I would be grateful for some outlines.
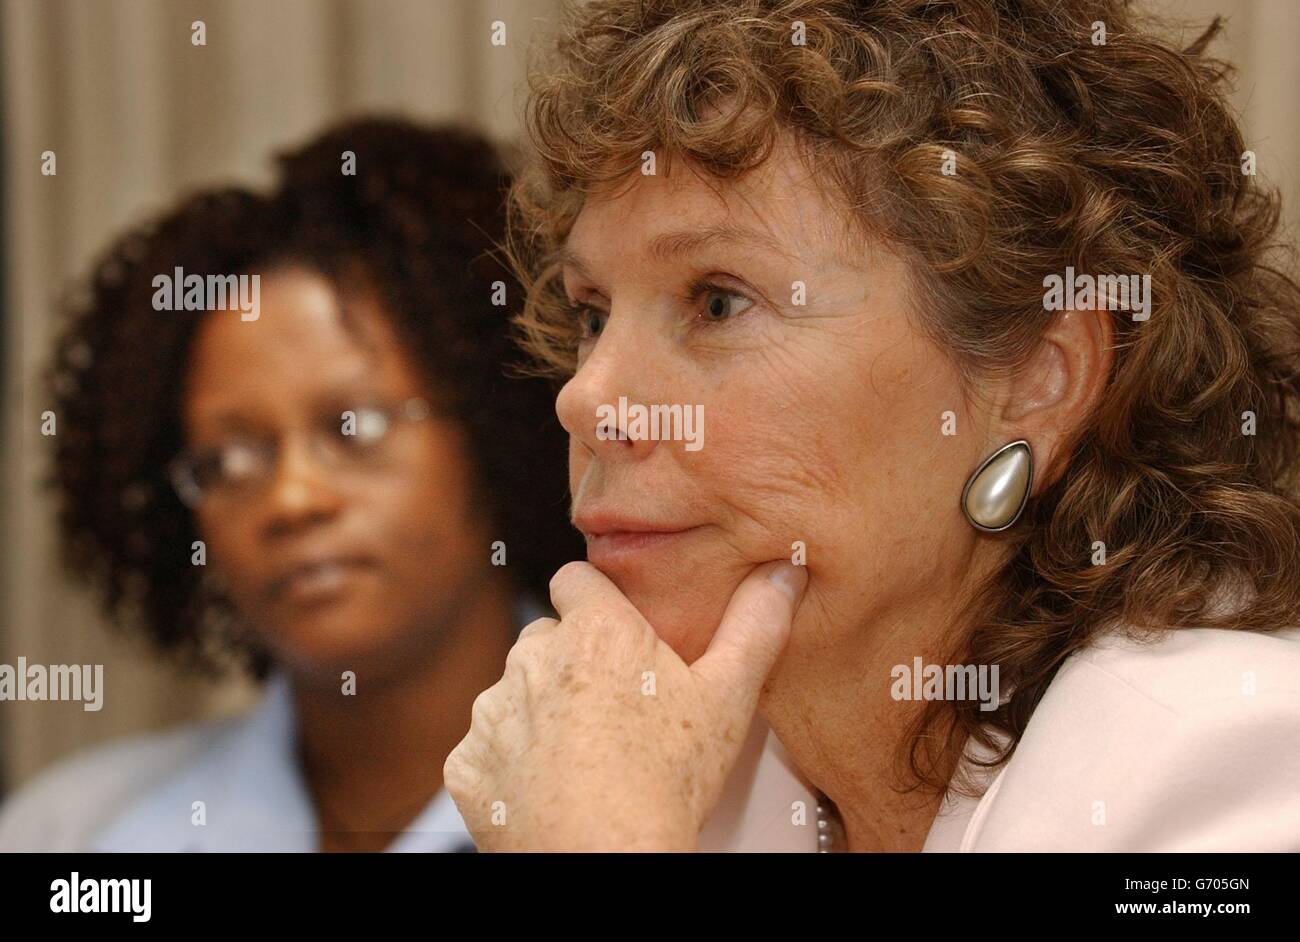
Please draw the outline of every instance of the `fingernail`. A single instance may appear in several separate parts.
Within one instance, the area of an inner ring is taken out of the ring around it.
[[[777,561],[768,574],[769,581],[788,595],[792,602],[798,602],[807,584],[808,576],[806,566],[798,566],[786,561]]]

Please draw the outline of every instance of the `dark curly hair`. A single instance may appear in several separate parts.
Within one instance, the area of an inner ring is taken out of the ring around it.
[[[966,382],[1014,369],[1032,353],[1044,328],[1044,275],[1065,271],[1150,273],[1152,308],[1147,324],[1113,313],[1114,361],[1101,401],[1062,448],[1062,474],[1030,502],[1020,523],[1000,536],[1010,557],[973,602],[974,629],[955,641],[948,663],[998,664],[1011,698],[989,713],[976,701],[929,701],[904,745],[899,764],[915,783],[941,792],[950,783],[960,746],[970,737],[1008,759],[1060,665],[1109,625],[1124,624],[1136,634],[1183,625],[1267,631],[1300,624],[1300,294],[1278,237],[1278,199],[1241,168],[1247,146],[1225,99],[1226,64],[1204,54],[1219,21],[1186,50],[1174,47],[1118,0],[593,0],[565,6],[564,25],[553,55],[532,76],[526,118],[536,158],[514,184],[507,251],[530,295],[520,319],[540,366],[556,376],[572,374],[579,326],[562,292],[558,253],[588,195],[634,177],[644,151],[686,160],[715,179],[734,179],[765,161],[781,133],[796,139],[811,170],[861,233],[878,236],[908,259],[918,320],[949,353]],[[1110,549],[1106,565],[1089,565],[1092,546],[1102,538]],[[1238,610],[1218,606],[1233,585],[1244,588]],[[1244,412],[1256,413],[1255,435],[1241,434]],[[1092,42],[1098,20],[1106,26],[1105,44]],[[949,151],[961,172],[941,172]],[[798,22],[806,42],[791,42]]]
[[[513,588],[546,596],[547,580],[563,563],[583,556],[582,541],[567,519],[566,441],[554,415],[554,385],[520,375],[510,318],[523,292],[494,250],[504,225],[503,200],[511,180],[500,153],[478,133],[454,127],[427,128],[395,118],[350,120],[278,158],[279,182],[268,196],[236,188],[206,190],[120,237],[95,264],[88,280],[68,295],[65,324],[48,374],[59,423],[50,485],[57,490],[64,559],[74,572],[98,586],[114,623],[144,631],[158,649],[190,668],[214,673],[240,662],[261,678],[269,668],[268,656],[249,639],[231,641],[229,603],[203,590],[200,567],[191,566],[188,548],[197,537],[194,518],[170,486],[165,465],[182,446],[181,399],[188,353],[200,319],[154,311],[152,278],[180,266],[188,274],[227,274],[295,265],[319,272],[343,291],[370,290],[437,399],[467,430],[478,490],[474,497],[508,545]],[[507,306],[491,303],[496,282],[505,284]],[[355,176],[341,172],[346,151],[355,155]]]

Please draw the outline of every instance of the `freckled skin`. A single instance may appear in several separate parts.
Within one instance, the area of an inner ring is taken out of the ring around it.
[[[687,666],[605,577],[586,563],[570,563],[552,581],[552,598],[561,620],[543,619],[527,627],[510,653],[504,678],[476,698],[470,733],[449,756],[444,771],[446,784],[481,850],[689,850],[694,848],[701,823],[713,806],[753,716],[758,688],[780,646],[769,643],[766,655],[747,664],[741,655],[709,657]],[[794,601],[762,578],[749,579],[735,619],[719,631],[724,638],[761,619],[788,626]],[[492,806],[499,801],[511,810],[506,826],[492,820]],[[654,695],[643,693],[642,676],[648,670],[658,679]]]
[[[810,583],[786,657],[801,662],[844,646],[872,617],[914,594],[954,588],[976,542],[961,530],[956,498],[983,442],[970,424],[956,374],[945,354],[917,329],[906,290],[906,266],[882,245],[848,237],[792,152],[785,150],[720,197],[686,168],[667,178],[644,178],[616,198],[588,202],[566,244],[589,264],[592,280],[566,269],[568,295],[607,314],[598,335],[581,346],[579,370],[558,396],[557,411],[571,436],[570,475],[576,506],[609,498],[641,513],[697,524],[702,530],[670,554],[606,573],[688,663],[704,652],[733,590],[756,563],[790,557],[795,540],[805,542]],[[594,435],[596,406],[628,400],[704,405],[705,447],[692,453],[679,442],[603,442]],[[657,232],[700,228],[724,220],[769,234],[784,247],[786,257],[763,250],[706,249],[664,264],[648,259],[643,246]],[[673,297],[696,272],[733,275],[723,287],[745,296],[731,322],[691,326],[704,302],[692,309]],[[938,434],[942,412],[952,409],[968,434],[946,439]],[[790,304],[794,280],[807,285],[806,305]],[[783,689],[778,675],[768,682],[773,692]],[[856,251],[856,268],[842,257]]]

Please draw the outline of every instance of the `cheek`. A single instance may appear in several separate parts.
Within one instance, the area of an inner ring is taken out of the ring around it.
[[[458,455],[439,451],[406,475],[387,481],[383,490],[377,490],[370,496],[368,514],[388,563],[397,577],[417,593],[427,593],[430,587],[470,564],[479,548],[486,560],[491,540],[507,538],[504,534],[491,534],[488,520],[479,516],[488,512],[472,504],[468,470]]]
[[[959,521],[956,509],[962,481],[963,453],[973,435],[954,373],[938,349],[908,333],[885,337],[839,337],[833,345],[816,338],[801,348],[795,343],[752,374],[756,381],[730,387],[728,395],[716,398],[697,480],[709,480],[710,499],[726,511],[726,528],[744,557],[754,562],[802,553],[820,593],[844,588],[859,593],[863,582],[912,560],[911,570],[924,573],[939,563]],[[966,437],[942,435],[943,412],[955,412]]]
[[[195,515],[196,528],[205,546],[206,564],[218,572],[237,608],[247,611],[259,603],[255,588],[265,577],[266,560],[260,548],[255,531],[247,520],[241,520],[238,515],[212,513],[199,510]]]
[[[756,565],[775,559],[790,559],[822,541],[842,499],[832,422],[809,424],[814,415],[792,402],[774,397],[772,387],[755,375],[747,382],[728,382],[724,394],[704,396],[704,447],[692,453],[675,442],[660,443],[659,449],[672,449],[673,484],[665,488],[677,508],[690,508],[693,518],[708,522],[699,535],[674,552],[639,567],[611,574],[620,588],[656,629],[662,639],[689,663],[705,651],[735,589]]]
[[[774,355],[762,357],[737,380],[713,395],[705,413],[712,419],[694,478],[709,481],[710,499],[725,513],[725,525],[746,557],[754,563],[838,544],[835,534],[856,511],[870,459],[869,445],[873,437],[859,384],[852,379],[852,365],[824,339],[803,334]]]
[[[826,509],[840,502],[843,495],[841,458],[824,438],[820,429],[794,409],[765,412],[739,409],[717,409],[716,428],[695,480],[708,482],[709,497],[740,556],[755,563],[791,555],[794,541],[808,541],[821,532]]]

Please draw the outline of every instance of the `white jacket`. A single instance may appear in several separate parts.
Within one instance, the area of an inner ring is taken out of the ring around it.
[[[1147,645],[1110,634],[1067,659],[1037,706],[1015,753],[978,801],[950,797],[929,831],[925,851],[1300,851],[1300,629],[1269,633],[1190,628],[1173,631]]]

